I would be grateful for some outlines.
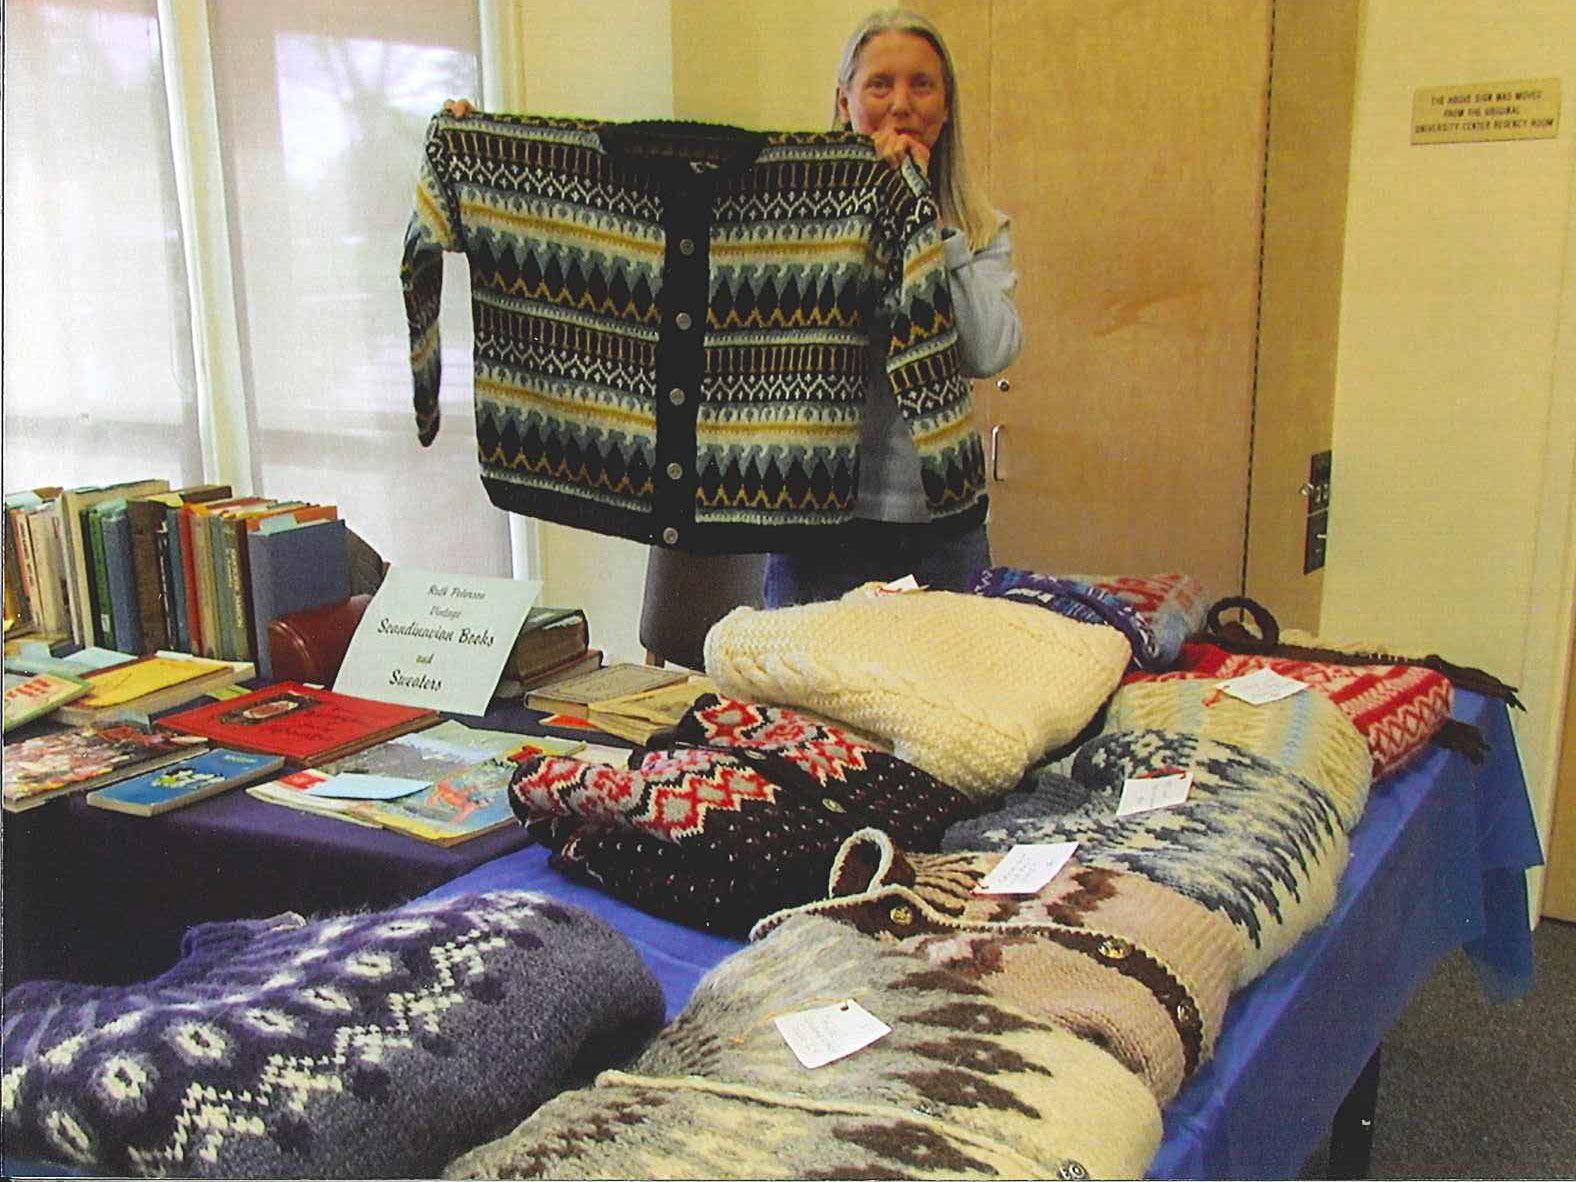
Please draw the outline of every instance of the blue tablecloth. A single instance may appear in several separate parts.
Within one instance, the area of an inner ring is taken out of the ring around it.
[[[1332,916],[1232,1001],[1215,1058],[1201,1069],[1166,1111],[1165,1138],[1150,1171],[1153,1178],[1295,1177],[1328,1131],[1335,1111],[1414,989],[1444,954],[1465,945],[1493,997],[1517,997],[1533,984],[1525,869],[1542,861],[1535,826],[1504,704],[1458,691],[1455,716],[1480,728],[1492,749],[1484,764],[1474,766],[1460,755],[1432,747],[1407,768],[1376,785],[1364,818],[1352,835],[1352,854]],[[546,851],[531,847],[505,855],[430,892],[433,896],[478,889],[537,889],[599,913],[631,938],[661,982],[672,1017],[707,970],[740,946],[738,942],[652,918],[593,889],[574,884],[548,867]]]

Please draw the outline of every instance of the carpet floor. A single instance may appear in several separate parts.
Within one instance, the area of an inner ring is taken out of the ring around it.
[[[1535,985],[1528,997],[1502,1005],[1487,1001],[1465,954],[1458,951],[1445,958],[1407,1006],[1385,1040],[1369,1176],[1375,1179],[1576,1179],[1576,925],[1545,919],[1534,930]],[[1326,1145],[1307,1163],[1302,1178],[1327,1177]]]

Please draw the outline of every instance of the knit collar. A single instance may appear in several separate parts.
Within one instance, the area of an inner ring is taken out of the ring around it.
[[[684,189],[701,182],[727,179],[751,167],[767,140],[767,134],[728,125],[689,121],[651,120],[601,124],[594,129],[601,152],[618,165]]]

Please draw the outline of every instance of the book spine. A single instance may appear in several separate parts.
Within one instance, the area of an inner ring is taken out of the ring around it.
[[[30,621],[37,624],[40,619],[35,605],[36,595],[36,575],[26,523],[27,510],[19,507],[7,510],[7,541],[9,553],[14,554],[22,603]]]
[[[83,510],[83,530],[87,548],[88,564],[88,599],[90,608],[88,626],[92,642],[111,649],[116,648],[109,598],[108,569],[104,554],[101,515],[90,510]]]
[[[213,584],[213,613],[215,621],[216,650],[214,655],[222,659],[231,659],[234,649],[233,626],[229,616],[230,598],[226,571],[225,548],[227,533],[223,519],[217,515],[208,519],[209,539],[209,555]]]
[[[201,633],[193,524],[194,515],[192,509],[183,507],[177,514],[178,539],[182,567],[183,599],[188,640],[188,651],[196,655],[202,655],[204,639]]]
[[[169,647],[169,638],[163,601],[162,566],[158,551],[158,531],[163,519],[163,506],[160,502],[129,501],[126,512],[129,534],[131,572],[133,576],[137,619],[141,642],[139,651],[145,653]]]
[[[58,530],[62,545],[62,573],[66,588],[66,604],[72,641],[80,645],[90,643],[92,635],[91,623],[88,615],[90,603],[80,517],[74,499],[68,491],[58,499],[56,507]]]
[[[132,553],[129,515],[123,509],[103,514],[99,527],[102,532],[108,595],[111,610],[116,646],[122,651],[136,655],[142,654],[143,650],[140,615]]]
[[[268,625],[275,617],[275,608],[273,550],[271,535],[251,533],[247,538],[249,576],[253,613],[254,643],[256,654],[255,664],[259,678],[265,682],[273,680],[271,650],[267,631]]]
[[[24,577],[27,582],[30,615],[34,623],[43,630],[49,631],[44,608],[46,593],[40,566],[40,557],[34,540],[31,522],[34,510],[22,510],[16,522]]]
[[[255,660],[252,649],[248,590],[246,578],[248,563],[244,549],[246,529],[245,520],[223,523],[225,575],[229,599],[228,612],[231,625],[231,660]]]
[[[175,551],[178,534],[173,525],[169,506],[164,508],[155,530],[155,544],[159,567],[159,584],[161,604],[166,625],[167,646],[177,651],[187,651],[180,615],[180,601],[175,573],[178,568]]]
[[[214,583],[210,544],[211,530],[209,514],[199,514],[193,516],[191,534],[193,561],[197,584],[198,624],[201,646],[200,656],[214,657],[218,655],[218,637],[217,622],[214,611]]]
[[[47,632],[69,638],[71,629],[65,585],[60,534],[59,514],[56,505],[50,504],[29,515],[28,525],[39,570],[39,583],[44,621]]]

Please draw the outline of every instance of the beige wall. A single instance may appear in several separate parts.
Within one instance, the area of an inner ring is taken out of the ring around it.
[[[673,44],[675,19],[670,4],[629,0],[519,0],[515,6],[526,80],[525,93],[531,112],[617,119],[671,118],[674,114]],[[606,652],[609,660],[641,660],[638,620],[647,548],[627,541],[545,523],[538,526],[543,604],[583,607],[591,624],[592,643]]]
[[[1504,5],[1480,0],[1368,0],[1365,6],[1354,127],[1334,419],[1334,479],[1321,631],[1334,638],[1384,641],[1482,666],[1529,691],[1517,731],[1542,820],[1548,816],[1552,721],[1562,714],[1564,644],[1569,626],[1570,472],[1570,373],[1556,363],[1572,203],[1572,94],[1576,92],[1576,7],[1567,0],[1520,0],[1510,20]],[[1551,77],[1565,83],[1559,137],[1540,141],[1411,146],[1409,124],[1413,92],[1421,87]]]
[[[826,126],[830,112],[831,77],[845,36],[870,7],[868,0],[809,0],[789,5],[738,4],[736,0],[518,0],[510,15],[517,17],[530,111],[625,119],[677,117],[763,128]],[[639,660],[638,621],[644,577],[646,547],[545,523],[539,529],[544,604],[584,606],[591,624],[594,643],[612,659]]]

